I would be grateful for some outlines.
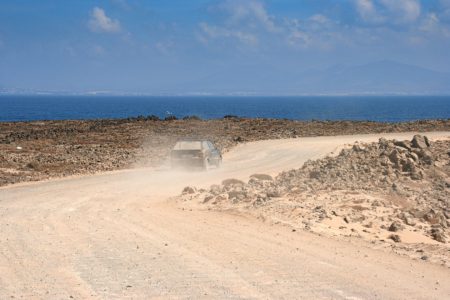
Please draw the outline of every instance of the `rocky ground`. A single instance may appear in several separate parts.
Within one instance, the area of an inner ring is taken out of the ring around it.
[[[227,211],[233,213],[251,215],[267,223],[292,226],[293,230],[303,229],[355,242],[366,241],[376,248],[392,251],[418,259],[427,260],[446,266],[450,266],[450,248],[447,243],[450,239],[450,140],[431,141],[425,136],[415,135],[412,141],[401,141],[381,139],[377,143],[347,145],[335,156],[313,161],[307,161],[302,168],[283,172],[275,178],[266,174],[254,174],[247,183],[234,179],[225,180],[219,185],[213,185],[209,190],[198,190],[194,187],[186,187],[180,196],[170,199],[184,209],[198,207],[207,210]]]
[[[424,120],[401,123],[387,123],[347,121],[297,121],[260,118],[239,118],[232,116],[226,116],[222,119],[208,120],[201,120],[197,117],[186,117],[181,120],[171,116],[163,120],[153,116],[135,118],[96,120],[78,120],[23,122],[0,122],[0,186],[26,181],[34,181],[80,174],[87,174],[136,167],[156,167],[166,164],[171,147],[179,138],[208,138],[225,153],[237,144],[259,140],[319,136],[349,135],[354,134],[392,132],[412,132],[445,131],[450,130],[450,120]]]

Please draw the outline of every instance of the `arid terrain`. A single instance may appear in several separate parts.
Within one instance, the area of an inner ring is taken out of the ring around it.
[[[248,119],[154,121],[144,119],[120,123],[97,131],[52,133],[53,124],[69,129],[72,121],[52,123],[31,139],[34,123],[1,123],[2,186],[0,190],[0,299],[261,299],[449,299],[450,270],[448,236],[449,120],[442,120],[389,124],[348,122],[296,122],[285,120]],[[183,134],[210,138],[224,150],[224,167],[208,171],[169,171],[166,160],[169,146]],[[49,143],[32,149],[30,145],[45,140]],[[73,121],[90,125],[100,121]],[[20,128],[6,132],[9,125]],[[87,175],[106,170],[112,171]]]
[[[31,122],[0,122],[0,186],[26,181],[36,181],[51,178],[95,173],[123,169],[157,167],[166,164],[169,153],[177,139],[189,137],[209,139],[225,153],[237,145],[254,141],[306,137],[347,135],[376,133],[427,132],[445,131],[450,130],[450,119],[442,120],[423,120],[400,123],[380,123],[368,121],[299,121],[258,118],[254,119],[242,117],[226,116],[222,119],[201,120],[196,117],[186,117],[181,120],[171,117],[161,120],[154,116],[120,119],[90,120],[41,121]]]

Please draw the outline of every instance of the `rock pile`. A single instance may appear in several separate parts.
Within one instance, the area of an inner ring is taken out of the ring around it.
[[[371,133],[421,131],[443,131],[450,130],[450,120],[425,120],[401,123],[381,123],[366,121],[297,121],[260,118],[246,118],[227,115],[223,119],[203,120],[196,116],[186,117],[181,120],[172,116],[162,120],[153,116],[122,119],[46,121],[34,122],[0,122],[0,186],[19,182],[66,176],[135,167],[154,167],[166,164],[168,155],[176,140],[183,138],[208,138],[225,153],[239,143],[261,140],[315,136],[326,136]]]
[[[212,210],[230,210],[253,214],[265,221],[270,220],[277,223],[288,223],[294,227],[330,232],[337,235],[362,237],[371,240],[411,243],[445,243],[449,240],[450,212],[450,141],[436,141],[432,143],[425,136],[415,135],[412,141],[401,141],[381,139],[377,143],[357,144],[342,149],[338,156],[306,162],[302,168],[283,172],[272,181],[269,175],[256,174],[246,183],[228,179],[225,184],[212,186],[209,190],[199,192],[186,198],[183,194],[175,200],[183,205],[200,205]]]

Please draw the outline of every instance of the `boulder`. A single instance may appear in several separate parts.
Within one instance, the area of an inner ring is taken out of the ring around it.
[[[394,144],[396,146],[402,147],[408,150],[411,150],[411,142],[406,140],[404,141],[395,141]]]
[[[421,148],[421,149],[429,147],[429,143],[428,138],[425,137],[420,135],[415,135],[411,141],[412,147],[417,148]]]
[[[402,231],[403,229],[403,227],[400,222],[394,222],[390,225],[389,230],[390,231],[395,232]]]

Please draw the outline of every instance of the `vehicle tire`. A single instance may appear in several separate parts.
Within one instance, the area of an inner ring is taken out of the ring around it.
[[[220,158],[216,164],[217,169],[218,168],[221,168],[222,166],[222,158]]]
[[[203,167],[204,171],[208,172],[209,170],[209,162],[206,158],[205,160],[204,165]]]

